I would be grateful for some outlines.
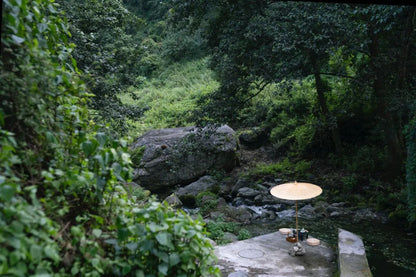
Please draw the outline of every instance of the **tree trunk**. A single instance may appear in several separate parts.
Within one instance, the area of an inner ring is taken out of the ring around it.
[[[316,54],[312,52],[309,56],[312,65],[315,82],[316,89],[318,102],[320,109],[325,121],[328,122],[332,117],[329,111],[326,101],[325,93],[327,89],[320,75],[320,69],[317,61]],[[340,136],[338,126],[335,120],[335,124],[331,124],[330,127],[331,137],[335,147],[335,151],[339,154],[342,150],[342,144]]]
[[[374,80],[372,84],[377,116],[381,119],[381,125],[385,135],[385,139],[388,149],[388,173],[386,177],[390,177],[393,178],[397,176],[401,173],[405,155],[404,154],[404,149],[400,141],[400,137],[392,114],[387,105],[385,81],[384,81],[386,77],[384,71],[383,66],[379,61],[379,38],[372,30],[370,25],[369,34],[371,40],[370,45],[370,58],[371,60],[370,65],[374,75]]]
[[[412,7],[407,13],[403,31],[401,36],[402,41],[398,59],[397,66],[398,77],[395,84],[397,92],[403,95],[404,90],[408,89],[408,70],[410,64],[410,68],[415,67],[414,60],[409,56],[411,45],[415,41],[411,39],[414,31],[414,23],[416,16],[416,7]],[[396,126],[400,126],[402,130],[408,122],[411,119],[408,117],[399,116],[396,120]],[[402,132],[398,133],[401,146],[403,150],[405,147],[405,140]]]

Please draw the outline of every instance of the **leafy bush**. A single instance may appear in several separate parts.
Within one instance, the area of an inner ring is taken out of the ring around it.
[[[72,52],[74,57],[77,61],[79,69],[86,73],[81,76],[89,91],[95,95],[87,104],[96,112],[92,114],[97,122],[108,124],[120,133],[127,133],[128,123],[126,119],[139,118],[143,113],[143,108],[122,104],[117,97],[118,93],[124,92],[130,86],[136,85],[135,81],[139,74],[149,74],[160,64],[156,49],[149,47],[151,44],[148,39],[141,42],[141,30],[145,23],[127,10],[121,1],[117,0],[89,1],[65,0],[57,0],[60,9],[64,11],[70,23],[68,27],[71,33],[70,41],[76,45]]]
[[[243,240],[248,239],[252,237],[251,233],[246,229],[243,228],[239,230],[238,234],[238,238],[239,240]]]
[[[251,169],[247,174],[249,176],[267,176],[280,177],[284,176],[301,178],[305,176],[309,171],[311,167],[311,162],[305,161],[306,160],[301,160],[297,162],[291,162],[287,157],[281,161],[276,163],[268,164],[257,164],[255,168]]]
[[[137,276],[219,276],[219,270],[212,265],[215,259],[212,253],[213,248],[206,236],[202,223],[198,221],[194,221],[182,211],[173,211],[167,205],[163,205],[159,203],[153,202],[140,209],[133,209],[130,214],[117,217],[118,238],[117,242],[113,240],[108,240],[107,242],[113,243],[117,254],[116,264],[118,269],[118,273],[124,275],[128,273]],[[123,257],[129,257],[128,261]]]
[[[207,58],[181,63],[175,63],[165,67],[153,74],[153,78],[141,79],[142,84],[137,88],[132,86],[128,92],[119,94],[118,96],[123,104],[130,106],[143,107],[144,113],[142,117],[128,120],[134,127],[130,129],[130,135],[134,137],[150,129],[190,126],[195,124],[195,118],[193,112],[197,107],[197,102],[199,98],[215,89],[218,85],[214,78],[213,73],[208,69]]]
[[[190,58],[195,59],[195,57],[200,57],[206,53],[205,42],[199,33],[192,34],[188,31],[183,29],[176,32],[171,31],[163,41],[162,46],[162,53],[165,58],[170,59],[174,61],[179,61],[185,58]]]
[[[159,204],[144,205],[143,201],[137,203],[137,197],[128,195],[125,188],[130,178],[132,170],[126,141],[112,137],[88,118],[87,101],[89,95],[80,79],[75,60],[70,57],[72,47],[67,42],[67,25],[57,12],[53,0],[35,0],[31,1],[5,0],[1,38],[2,60],[1,58],[2,76],[0,83],[0,144],[0,275],[13,276],[97,276],[124,275],[133,270],[137,273],[147,272],[149,276],[166,276],[174,271],[181,275],[204,276],[219,274],[212,264],[213,257],[212,248],[205,239],[203,226],[182,214],[176,214]],[[152,257],[146,252],[140,252],[144,258],[138,261],[137,257],[103,242],[115,239],[117,245],[128,248],[127,243],[138,241],[143,237],[160,243],[159,251],[165,250],[170,254],[171,246],[165,239],[171,237],[178,238],[184,235],[184,240],[174,241],[179,248],[167,264],[165,258],[146,261],[145,257]],[[127,233],[125,228],[139,225],[144,227]],[[162,228],[163,234],[152,232],[153,228]]]
[[[196,196],[196,204],[200,209],[201,214],[205,215],[206,214],[216,208],[218,204],[218,196],[213,193],[209,191],[205,191],[200,193]]]
[[[130,151],[131,159],[134,164],[135,165],[139,165],[142,158],[145,150],[145,146],[141,147],[138,147]]]
[[[236,233],[238,233],[238,228],[235,222],[226,222],[220,217],[215,221],[211,221],[207,223],[207,230],[209,233],[209,237],[219,244],[224,244],[230,242],[224,239],[225,232]]]

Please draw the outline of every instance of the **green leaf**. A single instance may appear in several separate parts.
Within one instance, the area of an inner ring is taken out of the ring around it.
[[[130,272],[131,270],[131,266],[130,265],[126,265],[124,266],[123,266],[122,270],[122,274],[123,276]]]
[[[102,232],[102,230],[98,229],[93,229],[93,231],[92,232],[95,237],[98,238],[101,236]]]
[[[40,33],[43,33],[47,28],[48,27],[46,23],[39,23],[37,26]]]
[[[15,220],[10,224],[10,226],[13,232],[14,233],[16,234],[21,233],[23,232],[24,226],[21,221]]]
[[[77,263],[75,263],[71,269],[71,273],[73,276],[78,274],[79,272],[79,264]]]
[[[179,254],[175,252],[176,253],[172,253],[169,257],[169,264],[171,267],[176,265],[180,263],[180,258]]]
[[[97,267],[99,264],[99,260],[96,258],[94,258],[91,260],[91,264],[95,267]]]
[[[100,146],[103,147],[104,147],[107,142],[108,138],[105,133],[100,132],[98,133],[97,133],[96,137],[98,141]]]
[[[14,35],[11,36],[13,41],[17,44],[20,44],[24,42],[25,40],[24,38]]]
[[[118,240],[121,241],[125,241],[128,237],[129,233],[127,228],[122,228],[118,229]]]
[[[9,185],[4,185],[0,187],[0,198],[4,200],[5,202],[9,202],[13,197],[15,194],[15,188]]]
[[[47,142],[52,143],[56,143],[57,141],[53,133],[48,131],[49,132],[45,132],[47,133],[45,134]]]
[[[167,233],[158,233],[156,236],[157,241],[162,245],[165,245],[165,247],[168,243],[168,238]]]
[[[42,247],[36,244],[32,244],[30,248],[30,254],[32,258],[32,260],[37,261],[42,260]]]
[[[163,263],[158,266],[158,271],[162,274],[166,276],[168,272],[169,267],[167,263]]]
[[[44,248],[44,252],[46,256],[50,258],[56,262],[58,262],[60,259],[58,252],[56,249],[49,245],[48,245]]]
[[[83,142],[81,146],[83,152],[88,156],[92,154],[96,150],[98,146],[98,142],[94,140],[95,141],[86,140],[88,141]]]
[[[165,232],[161,232],[156,235],[156,238],[159,243],[164,246],[166,246],[171,249],[175,248],[174,247],[171,241],[171,234]]]

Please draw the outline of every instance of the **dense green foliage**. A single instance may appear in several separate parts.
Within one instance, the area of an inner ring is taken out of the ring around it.
[[[146,107],[146,110],[142,117],[129,121],[131,126],[129,130],[129,134],[134,137],[150,129],[175,127],[182,126],[191,126],[195,124],[196,119],[193,112],[197,109],[197,102],[200,97],[213,91],[218,87],[218,83],[214,79],[212,71],[207,68],[207,59],[199,59],[192,61],[188,61],[179,63],[175,62],[166,67],[155,72],[153,77],[149,78],[143,78],[143,83],[138,87],[130,87],[128,93],[119,94],[118,96],[124,105]]]
[[[91,108],[95,110],[94,119],[101,122],[110,123],[112,128],[126,133],[128,126],[125,122],[125,118],[139,118],[145,110],[140,107],[126,106],[119,101],[116,95],[125,91],[127,87],[140,84],[139,75],[151,73],[159,64],[159,57],[153,52],[158,51],[152,40],[142,40],[141,31],[144,27],[144,22],[127,11],[120,1],[109,0],[107,1],[58,1],[60,9],[64,10],[69,22],[69,30],[72,35],[70,39],[76,46],[73,52],[73,57],[77,60],[79,69],[84,73],[82,77],[87,85],[87,89],[94,95],[89,103]]]
[[[135,191],[130,196],[127,189],[132,169],[126,141],[117,138],[89,119],[87,105],[89,95],[72,55],[73,46],[67,43],[68,31],[66,22],[57,11],[57,6],[53,1],[39,0],[28,1],[4,0],[1,42],[0,138],[0,275],[13,276],[126,276],[218,276],[218,270],[213,267],[212,247],[207,240],[203,225],[181,212],[175,212],[151,199],[143,199],[147,194]]]
[[[416,95],[416,41],[415,32],[416,8],[404,6],[325,4],[301,2],[238,0],[145,1],[131,0],[78,1],[74,0],[3,0],[2,7],[0,107],[0,276],[220,276],[207,235],[221,243],[226,243],[225,233],[230,232],[242,239],[250,237],[250,233],[235,223],[225,222],[220,218],[204,227],[203,223],[158,202],[146,192],[130,183],[133,162],[139,164],[144,148],[131,151],[120,134],[138,135],[151,128],[187,126],[215,121],[237,127],[256,127],[265,132],[276,154],[288,157],[272,164],[259,164],[245,174],[255,182],[263,178],[314,179],[327,187],[335,201],[355,201],[358,207],[372,206],[389,213],[391,219],[416,221],[416,137],[414,111]],[[204,192],[194,199],[204,216],[215,210],[219,204],[218,195]],[[325,162],[316,168],[316,157]]]
[[[348,168],[346,177],[357,178],[357,184],[382,182],[386,196],[400,192],[403,188],[406,153],[404,130],[409,121],[416,93],[415,64],[416,37],[414,32],[416,9],[410,6],[358,5],[324,3],[269,1],[182,1],[175,4],[173,18],[176,26],[197,29],[207,41],[208,46],[212,53],[211,66],[218,76],[220,84],[219,90],[200,98],[200,122],[215,121],[226,122],[237,127],[260,126],[269,133],[270,140],[278,151],[284,151],[294,156],[325,157],[338,169]],[[354,188],[357,192],[366,193],[364,186]]]

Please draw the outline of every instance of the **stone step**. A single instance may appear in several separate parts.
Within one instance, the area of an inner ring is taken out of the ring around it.
[[[372,275],[368,263],[365,251],[364,244],[361,238],[357,235],[351,232],[342,229],[338,229],[338,253],[339,267],[340,277],[371,277]]]

